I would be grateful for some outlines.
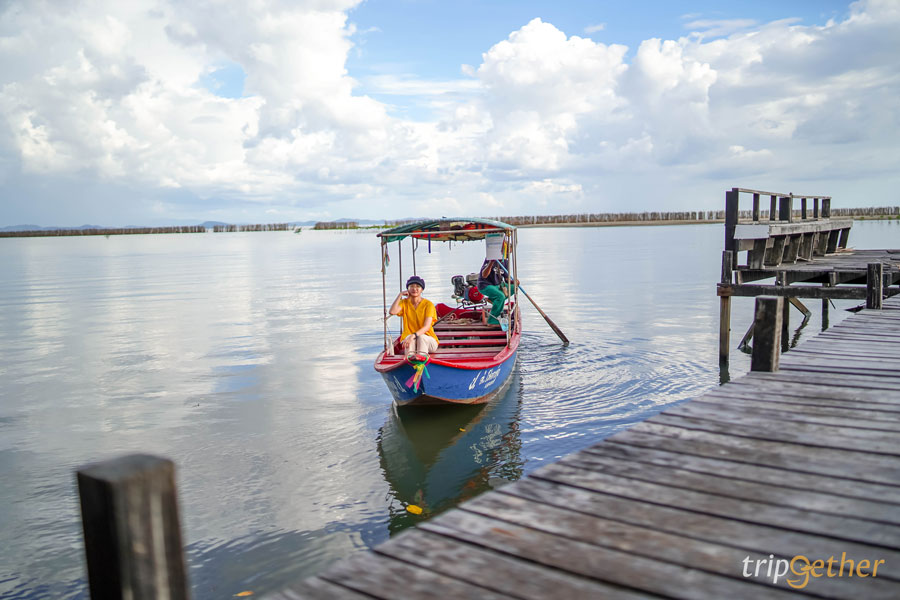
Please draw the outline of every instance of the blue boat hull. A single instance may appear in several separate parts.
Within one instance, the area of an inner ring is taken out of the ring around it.
[[[405,385],[415,373],[412,365],[406,364],[382,373],[385,382],[398,406],[437,404],[477,404],[486,403],[505,389],[509,382],[517,354],[514,350],[504,361],[488,368],[476,369],[460,368],[431,362],[427,366],[427,375],[423,374],[417,389]]]

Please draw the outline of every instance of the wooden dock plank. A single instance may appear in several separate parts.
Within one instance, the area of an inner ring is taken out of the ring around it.
[[[878,454],[871,454],[854,452],[850,455],[841,449],[813,446],[761,439],[757,439],[736,435],[730,435],[726,432],[718,432],[646,421],[633,427],[625,433],[645,433],[654,434],[671,441],[673,445],[679,440],[690,442],[704,442],[722,448],[721,453],[729,453],[743,451],[755,453],[769,464],[778,465],[793,463],[815,464],[813,460],[821,460],[818,472],[835,476],[853,478],[863,481],[896,485],[900,482],[900,466],[895,459]]]
[[[390,544],[381,545],[376,551],[413,564],[420,568],[478,583],[494,591],[511,594],[518,598],[533,600],[545,600],[549,598],[607,598],[636,600],[642,596],[632,591],[602,583],[577,575],[570,574],[529,561],[487,550],[466,540],[461,540],[421,528],[399,536]]]
[[[714,395],[710,394],[702,398],[702,404],[726,405],[732,408],[742,408],[757,414],[764,414],[776,418],[839,426],[849,426],[894,431],[900,428],[900,406],[895,406],[893,411],[883,409],[884,405],[874,405],[859,403],[855,406],[851,406],[836,404],[832,406],[822,406],[823,400],[819,400],[818,404],[810,403],[796,403],[797,398],[790,396],[770,396],[762,400],[754,399],[751,394],[739,395]]]
[[[395,600],[399,598],[418,600],[433,600],[436,590],[440,590],[442,596],[455,598],[483,598],[489,600],[497,600],[515,597],[508,594],[494,592],[484,587],[417,567],[406,562],[375,553],[360,553],[332,567],[319,576],[322,579],[371,597],[386,600]]]
[[[500,489],[498,493],[512,495],[592,515],[656,529],[696,539],[741,549],[754,554],[773,554],[788,556],[802,548],[832,555],[844,552],[860,555],[871,550],[870,546],[824,536],[785,529],[768,524],[753,523],[672,506],[617,496],[613,493],[557,484],[552,482],[529,478]],[[890,566],[885,572],[887,577],[900,582],[900,549],[880,549],[880,554],[889,561]],[[531,526],[548,527],[544,523]]]
[[[769,537],[754,543],[753,536],[759,536],[759,529],[748,530],[746,525],[736,521],[702,516],[644,503],[623,502],[615,497],[570,487],[560,494],[560,486],[542,489],[537,481],[524,489],[505,489],[505,493],[485,495],[466,505],[465,509],[485,517],[538,529],[552,534],[682,566],[745,581],[735,568],[749,553],[790,557],[791,553],[779,554],[777,539],[792,535],[778,530],[769,530]],[[810,548],[831,548],[846,552],[848,547],[823,538],[803,537],[802,544]],[[826,591],[825,597],[845,597],[853,588],[845,582],[836,582],[833,596]],[[880,586],[878,597],[889,598],[896,593],[896,581]],[[764,587],[754,590],[763,598],[775,590]],[[789,589],[784,579],[774,587]],[[886,577],[899,572],[895,569],[892,573],[884,572]],[[891,553],[892,557],[900,559],[900,553]],[[767,587],[771,582],[757,581]],[[854,547],[860,552],[865,547]],[[685,527],[686,522],[694,526]]]
[[[872,378],[850,373],[837,374],[833,373],[805,373],[801,371],[781,371],[777,373],[780,380],[787,384],[794,383],[812,384],[821,387],[850,387],[862,390],[878,390],[893,391],[898,389],[896,383],[886,378]],[[745,377],[749,378],[772,379],[771,374],[767,373],[753,373]]]
[[[663,449],[632,445],[617,440],[590,448],[585,452],[644,463],[739,479],[744,481],[768,483],[780,486],[870,500],[891,505],[900,504],[900,486],[892,486],[862,482],[852,479],[805,472],[786,468],[778,468],[763,464],[742,462],[674,451],[668,444]]]
[[[867,415],[858,411],[854,414],[844,411],[836,416],[824,410],[820,411],[807,407],[795,407],[795,410],[778,410],[772,401],[767,404],[741,400],[734,398],[705,396],[701,399],[666,414],[712,419],[719,421],[733,418],[743,421],[758,422],[760,418],[780,423],[787,421],[844,428],[883,431],[892,439],[899,438],[900,423],[897,422],[897,417],[891,420],[890,415],[866,419]],[[861,436],[871,439],[868,434],[860,433]],[[770,401],[779,398],[770,396]],[[854,435],[858,432],[844,432]]]
[[[701,473],[668,465],[662,466],[649,462],[641,462],[607,455],[585,452],[563,459],[559,464],[665,485],[738,499],[755,501],[780,506],[900,526],[900,507],[896,504],[874,501],[800,489],[783,485],[783,481],[758,481],[750,482],[709,472]],[[892,532],[900,536],[900,527]]]
[[[900,547],[900,528],[855,518],[808,512],[803,509],[790,508],[756,501],[731,498],[714,491],[698,491],[608,474],[561,464],[554,464],[542,468],[531,476],[561,484],[610,493],[624,497],[688,509],[706,514],[729,517],[760,524],[768,524],[791,530],[810,533],[826,532],[829,537],[873,545],[889,549]]]
[[[701,418],[685,416],[681,414],[672,414],[667,412],[648,419],[647,422],[676,425],[710,432],[769,441],[777,441],[809,446],[900,456],[900,446],[897,441],[900,435],[873,431],[860,431],[849,428],[842,428],[798,422],[784,423],[751,416],[741,416],[732,411],[733,421],[726,421],[724,417],[716,419],[711,415],[705,415]]]
[[[527,559],[566,572],[596,579],[651,594],[674,598],[759,598],[761,590],[775,599],[781,593],[778,589],[763,587],[745,580],[729,578],[697,569],[608,548],[463,510],[449,512],[422,525],[423,529],[444,535],[457,537],[499,552]],[[672,580],[682,581],[683,585],[676,588],[671,585]],[[697,590],[704,592],[698,597]]]
[[[321,579],[317,577],[313,577],[290,584],[283,589],[265,596],[272,600],[331,600],[335,598],[342,598],[348,600],[364,600],[371,599],[371,596],[362,594]]]

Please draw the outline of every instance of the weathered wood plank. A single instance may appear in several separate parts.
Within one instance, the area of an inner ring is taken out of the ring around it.
[[[885,577],[877,588],[861,588],[850,580],[814,587],[808,591],[824,597],[856,598],[862,589],[884,598],[896,597],[900,575],[900,552],[815,535],[807,534],[645,502],[539,480],[527,479],[490,495],[491,505],[484,505],[482,498],[466,506],[466,510],[527,526],[579,539],[597,537],[602,543],[635,553],[736,577],[741,577],[740,569],[728,568],[729,560],[737,555],[739,564],[745,557],[762,558],[771,555],[788,557],[804,553],[814,556],[841,556],[842,552],[850,556],[877,556],[886,561],[884,572],[879,571],[879,577]],[[666,544],[666,538],[646,534],[635,536],[625,527],[618,529],[601,525],[597,531],[587,522],[581,527],[563,516],[565,511],[542,518],[529,511],[530,504],[511,505],[505,510],[495,505],[494,498],[503,495],[581,513],[589,517],[632,525],[678,536]],[[766,588],[760,588],[761,597],[765,597]]]
[[[875,379],[850,373],[844,374],[820,373],[813,374],[801,371],[788,372],[782,371],[776,374],[762,373],[754,373],[746,375],[748,379],[756,377],[763,378],[767,376],[774,375],[789,383],[804,383],[828,386],[853,387],[863,390],[885,390],[892,391],[897,389],[896,382],[887,377]]]
[[[850,377],[813,382],[804,380],[796,375],[803,375],[799,373],[781,373],[783,382],[748,376],[730,382],[721,389],[727,389],[731,393],[746,393],[755,394],[762,398],[769,393],[808,399],[812,401],[819,399],[831,399],[842,403],[853,404],[857,402],[892,405],[900,401],[900,390],[884,382],[868,387],[858,386],[849,381]]]
[[[599,453],[582,452],[562,459],[559,464],[642,481],[742,500],[746,500],[818,513],[886,524],[893,526],[900,525],[900,505],[787,487],[782,482],[770,483],[761,481],[751,482],[711,473],[699,473],[669,465],[661,466],[646,462],[637,462]],[[900,527],[894,527],[894,532],[900,540]]]
[[[900,426],[900,405],[879,405],[858,403],[849,403],[845,401],[810,400],[786,395],[759,397],[752,393],[744,394],[731,391],[727,393],[710,393],[694,402],[729,405],[755,411],[763,411],[776,417],[795,418],[806,420],[804,416],[810,417],[814,423],[844,425],[846,419],[865,419],[865,427],[895,432]]]
[[[900,487],[868,483],[836,476],[808,473],[798,470],[774,467],[769,465],[734,461],[731,457],[712,457],[672,450],[672,444],[663,443],[656,447],[648,447],[644,444],[637,445],[627,438],[622,443],[615,437],[590,448],[584,452],[656,465],[745,480],[751,482],[759,482],[856,498],[876,500],[888,504],[900,504]]]
[[[781,366],[784,371],[797,371],[814,373],[835,374],[853,374],[858,375],[863,374],[869,376],[894,380],[900,379],[900,373],[887,369],[860,369],[848,368],[837,366],[822,366],[810,364],[804,364],[788,363]]]
[[[751,552],[763,554],[773,553],[786,556],[797,553],[798,549],[825,554],[846,553],[871,553],[871,546],[832,538],[822,532],[811,534],[787,530],[767,524],[753,523],[638,499],[626,498],[607,492],[563,485],[548,481],[528,478],[499,489],[498,494],[510,495],[588,514],[738,548]],[[900,581],[900,550],[879,548],[878,552],[891,562],[892,568],[885,572],[885,576]],[[538,527],[547,528],[555,527],[554,523],[539,523]]]
[[[674,425],[643,421],[622,434],[645,433],[660,436],[671,441],[673,447],[676,440],[692,443],[706,443],[723,448],[720,453],[731,458],[739,452],[745,452],[760,457],[761,463],[785,468],[790,465],[797,469],[871,482],[896,485],[900,478],[900,468],[894,458],[879,454],[855,453],[850,454],[840,449],[811,446],[771,440],[756,439],[724,433]]]
[[[576,540],[462,510],[446,513],[422,525],[422,529],[449,536],[456,536],[461,539],[571,573],[648,593],[674,598],[758,598],[761,591],[774,595],[782,592],[773,587],[761,587],[759,583],[735,579]]]
[[[842,450],[851,450],[896,456],[900,456],[900,444],[896,441],[900,434],[893,434],[795,422],[787,424],[768,421],[750,416],[741,418],[736,416],[727,421],[715,420],[709,415],[702,418],[666,413],[661,413],[644,422],[667,424],[736,436]]]
[[[408,562],[420,568],[473,582],[499,593],[506,593],[518,598],[540,600],[556,597],[569,598],[594,598],[601,597],[635,599],[641,597],[634,592],[601,583],[475,545],[468,541],[435,533],[424,528],[403,534],[376,549],[380,553]]]
[[[333,600],[337,598],[351,600],[364,600],[372,598],[370,596],[355,592],[347,588],[329,582],[316,577],[311,577],[304,580],[294,582],[282,589],[266,595],[266,600]]]
[[[900,528],[855,518],[810,512],[801,509],[778,506],[751,500],[742,500],[719,495],[617,476],[561,464],[554,464],[543,467],[534,473],[532,477],[659,504],[684,508],[703,513],[780,527],[786,529],[816,534],[826,531],[831,537],[889,548],[900,547]]]
[[[536,529],[555,535],[708,572],[744,581],[740,568],[736,569],[748,555],[749,550],[733,546],[733,539],[726,543],[714,542],[658,530],[653,522],[650,527],[628,523],[617,519],[615,513],[591,514],[565,507],[535,501],[512,494],[488,494],[466,504],[464,510],[492,519]],[[784,578],[776,586],[785,589],[790,589]],[[767,594],[770,590],[758,587],[757,594]],[[769,581],[759,580],[755,583],[769,585]],[[896,592],[895,583],[887,586]],[[849,592],[850,588],[844,585],[843,593]]]
[[[802,406],[779,405],[734,399],[729,402],[727,397],[719,396],[719,402],[709,402],[714,396],[708,395],[690,403],[665,412],[668,414],[678,414],[686,416],[694,416],[703,415],[705,410],[709,410],[712,414],[711,418],[718,420],[728,418],[728,414],[763,418],[772,420],[788,421],[867,430],[875,430],[894,433],[900,430],[900,414],[891,418],[891,414],[875,415],[867,415],[862,411],[855,412],[818,410]]]
[[[435,591],[440,590],[441,594],[448,597],[471,598],[483,598],[494,600],[510,598],[512,596],[491,591],[484,587],[465,582],[458,579],[419,568],[406,562],[372,553],[361,553],[335,565],[318,576],[322,579],[372,597],[387,600],[394,600],[398,598],[417,600],[432,600],[435,596]]]

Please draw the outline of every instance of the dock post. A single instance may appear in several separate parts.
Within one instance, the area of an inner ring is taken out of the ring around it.
[[[759,296],[755,300],[754,337],[751,359],[751,371],[773,372],[778,370],[781,344],[783,310],[785,303],[783,297]]]
[[[721,362],[727,361],[729,357],[730,333],[731,295],[720,295],[720,321],[719,344],[719,357]],[[731,285],[732,279],[733,251],[729,250],[724,250],[722,257],[722,265],[721,284]]]
[[[883,287],[884,280],[883,273],[883,263],[869,263],[867,266],[866,309],[882,309]]]
[[[782,305],[781,334],[781,351],[784,352],[789,350],[790,338],[790,302],[784,301]],[[786,272],[779,272],[776,277],[776,284],[780,287],[786,287]]]
[[[158,598],[189,599],[186,571],[178,515],[173,463],[169,460],[149,455],[130,455],[82,467],[76,472],[80,497],[89,585],[92,600],[148,600]]]

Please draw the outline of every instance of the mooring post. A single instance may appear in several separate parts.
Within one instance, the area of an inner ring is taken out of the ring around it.
[[[882,309],[883,287],[884,280],[883,273],[883,263],[869,263],[867,266],[866,309]]]
[[[754,329],[754,340],[751,358],[751,371],[773,372],[778,370],[780,356],[783,308],[785,303],[782,297],[761,296],[756,298],[755,304]]]
[[[148,455],[131,455],[82,467],[76,472],[80,497],[91,600],[147,600],[162,598],[177,600],[189,598],[187,579],[178,514],[173,464],[170,460]]]
[[[727,361],[729,357],[730,330],[731,297],[729,292],[728,296],[720,293],[720,323],[719,352],[720,362]],[[722,262],[721,283],[729,286],[732,282],[732,278],[733,252],[730,250],[724,250],[722,257]]]
[[[790,337],[790,302],[784,301],[782,305],[781,334],[781,352],[789,351]],[[780,287],[786,287],[786,272],[781,271],[776,276],[776,284]]]

